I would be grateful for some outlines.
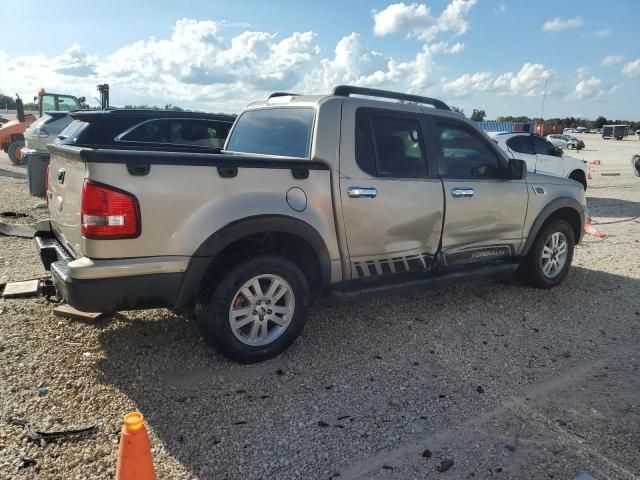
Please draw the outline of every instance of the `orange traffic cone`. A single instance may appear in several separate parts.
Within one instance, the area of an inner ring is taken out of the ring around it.
[[[597,230],[591,223],[591,218],[587,217],[585,221],[584,231],[586,233],[596,237],[597,238],[601,238],[605,237],[605,234]]]
[[[120,439],[118,460],[116,470],[116,480],[156,480],[156,476],[154,471],[152,455],[143,416],[140,412],[128,413],[124,418],[124,422]]]

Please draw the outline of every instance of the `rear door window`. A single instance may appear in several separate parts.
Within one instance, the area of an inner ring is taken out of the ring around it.
[[[535,151],[535,153],[543,155],[555,155],[556,151],[555,146],[545,139],[541,137],[534,136],[532,138],[533,144]]]
[[[225,140],[227,136],[229,127],[220,122],[213,122],[198,120],[183,120],[177,119],[170,121],[169,130],[169,135],[170,143],[181,145],[191,145],[212,148],[222,148]]]
[[[123,135],[120,140],[127,142],[163,143],[169,143],[169,128],[170,120],[161,119],[163,120],[156,120],[146,121],[135,127],[129,132]]]
[[[535,154],[535,150],[533,148],[530,137],[522,135],[513,137],[507,140],[507,146],[512,150],[519,153],[528,154]]]
[[[356,118],[356,161],[361,169],[373,176],[380,177],[403,178],[425,178],[428,173],[420,123],[416,116],[397,113],[390,114],[362,108],[357,111]]]
[[[314,115],[314,108],[271,108],[246,111],[239,117],[228,141],[227,150],[232,152],[270,155],[301,158],[310,158],[311,143]]]
[[[441,159],[439,163],[440,176],[451,178],[468,179],[483,179],[501,178],[501,165],[500,157],[490,146],[489,142],[471,128],[459,122],[436,120],[438,142],[441,150]]]

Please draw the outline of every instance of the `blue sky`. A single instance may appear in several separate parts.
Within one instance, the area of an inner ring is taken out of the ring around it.
[[[111,0],[98,7],[95,2],[58,0],[53,16],[50,2],[30,0],[0,0],[0,18],[5,18],[0,46],[0,92],[32,96],[39,87],[94,97],[97,82],[110,82],[112,104],[138,103],[173,104],[210,111],[239,111],[242,106],[272,90],[292,90],[310,93],[326,92],[336,83],[354,83],[439,97],[470,112],[474,108],[485,108],[490,118],[507,114],[540,115],[545,80],[548,86],[544,117],[575,115],[592,118],[602,114],[610,118],[640,120],[640,49],[634,24],[640,19],[637,1],[619,0],[614,8],[603,8],[603,2],[557,1],[432,0],[427,2],[359,1],[327,1],[320,3],[277,1],[165,1],[143,2]]]

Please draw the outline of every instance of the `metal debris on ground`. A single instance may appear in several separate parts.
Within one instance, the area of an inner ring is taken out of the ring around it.
[[[29,438],[35,441],[43,440],[48,441],[55,440],[67,437],[81,436],[96,433],[98,428],[97,422],[89,426],[73,429],[68,429],[56,431],[46,432],[38,430],[28,421],[21,419],[10,418],[6,423],[13,425],[24,427],[25,432]]]
[[[35,229],[26,226],[14,225],[5,224],[0,222],[0,234],[7,236],[12,236],[26,238],[33,238],[35,235]]]
[[[85,312],[78,310],[67,304],[63,304],[54,308],[53,311],[54,315],[61,317],[65,317],[77,319],[83,319],[94,320],[100,317],[104,312]]]
[[[5,298],[12,298],[30,296],[37,294],[39,291],[39,280],[31,280],[15,282],[8,282],[5,287],[2,296]]]
[[[577,476],[575,480],[596,480],[596,479],[588,474],[584,473],[582,473],[578,477]]]
[[[436,470],[441,473],[445,472],[451,468],[454,464],[454,461],[451,459],[446,459],[441,461],[439,465],[436,466]]]
[[[0,212],[0,216],[5,217],[15,217],[24,218],[30,216],[27,214],[23,213],[19,213],[11,211],[3,211],[5,212]]]

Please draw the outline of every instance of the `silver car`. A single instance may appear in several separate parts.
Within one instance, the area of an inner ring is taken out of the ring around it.
[[[579,150],[584,149],[585,145],[583,141],[575,137],[567,135],[561,134],[552,134],[545,137],[555,146],[564,149],[572,149]]]

